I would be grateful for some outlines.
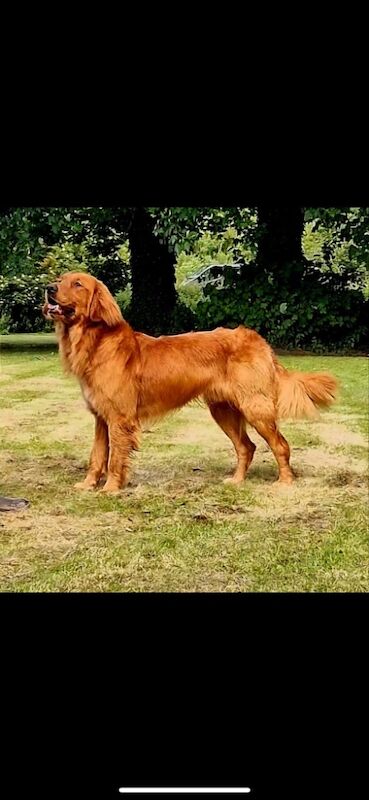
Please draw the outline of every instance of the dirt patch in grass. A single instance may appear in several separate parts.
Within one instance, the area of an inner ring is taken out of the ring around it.
[[[362,434],[351,430],[343,424],[333,424],[335,423],[325,421],[324,424],[319,425],[319,435],[322,440],[328,444],[336,446],[341,445],[355,445],[364,447],[368,447],[368,438]],[[316,428],[318,428],[318,424],[316,422]]]

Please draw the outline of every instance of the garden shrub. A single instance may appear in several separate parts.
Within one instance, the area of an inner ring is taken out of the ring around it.
[[[212,283],[204,288],[204,300],[197,305],[197,328],[209,329],[219,326],[235,327],[240,324],[255,329],[274,346],[285,349],[294,348],[316,349],[315,351],[359,348],[367,346],[368,336],[367,314],[368,306],[361,288],[352,288],[354,275],[347,269],[341,274],[330,272],[322,273],[314,264],[307,264],[297,280],[301,265],[288,265],[281,276],[261,269],[254,262],[243,266],[239,276],[232,270],[226,270],[223,289],[219,290]]]
[[[7,333],[35,332],[51,330],[51,323],[47,323],[42,314],[42,309],[45,287],[49,279],[48,275],[42,273],[37,276],[24,275],[11,277],[0,276],[0,317],[7,320]]]

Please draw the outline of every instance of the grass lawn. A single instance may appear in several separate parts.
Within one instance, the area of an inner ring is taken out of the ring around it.
[[[15,350],[34,348],[38,349],[46,347],[51,349],[55,349],[56,337],[54,332],[46,333],[32,333],[0,335],[0,353],[10,349]]]
[[[92,441],[93,420],[86,410],[76,381],[63,375],[51,333],[0,337],[0,493],[12,496],[26,496],[32,507],[18,514],[0,514],[0,590],[14,592],[128,591],[263,592],[368,592],[368,362],[366,358],[285,356],[281,360],[289,369],[329,370],[341,380],[340,402],[317,422],[286,423],[281,426],[293,452],[291,462],[299,478],[291,488],[274,486],[277,469],[272,453],[251,428],[250,435],[258,446],[248,477],[240,488],[222,484],[222,479],[231,473],[235,460],[232,445],[212,420],[208,411],[198,406],[188,407],[144,432],[141,451],[133,458],[131,483],[120,497],[106,497],[98,493],[77,494],[72,485],[83,476]]]

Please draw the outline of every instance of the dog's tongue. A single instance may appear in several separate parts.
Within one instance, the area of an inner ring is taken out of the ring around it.
[[[56,314],[62,314],[62,310],[58,304],[52,304],[48,303],[47,308],[47,313]]]

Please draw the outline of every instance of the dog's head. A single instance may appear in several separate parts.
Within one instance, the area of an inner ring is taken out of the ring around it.
[[[62,322],[68,326],[82,319],[95,323],[103,323],[109,327],[113,327],[123,321],[120,309],[107,288],[101,281],[86,273],[71,272],[63,275],[54,283],[47,285],[45,293],[45,303],[43,307],[43,313],[46,318]]]

